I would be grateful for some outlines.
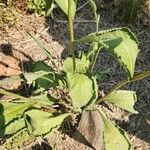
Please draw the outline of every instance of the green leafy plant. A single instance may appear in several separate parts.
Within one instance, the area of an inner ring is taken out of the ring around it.
[[[122,86],[133,81],[139,80],[150,75],[150,71],[147,71],[134,75],[135,62],[139,51],[137,38],[135,36],[128,28],[116,28],[102,31],[98,31],[99,17],[96,12],[97,10],[96,6],[93,0],[89,0],[89,3],[93,11],[94,17],[96,24],[96,33],[91,33],[86,36],[76,40],[74,38],[73,24],[77,5],[77,1],[73,0],[66,0],[65,3],[60,3],[63,1],[55,0],[60,6],[63,11],[68,17],[70,33],[70,53],[73,57],[67,57],[64,61],[62,70],[60,73],[56,72],[49,66],[45,63],[41,61],[36,62],[32,67],[32,72],[22,74],[18,76],[7,78],[0,81],[0,84],[15,80],[23,82],[23,81],[33,85],[33,94],[28,98],[12,93],[0,88],[0,93],[13,97],[12,101],[0,101],[0,133],[1,137],[8,135],[10,137],[2,146],[11,149],[11,147],[19,147],[26,140],[46,137],[48,135],[60,127],[63,122],[72,116],[82,114],[82,116],[86,113],[98,112],[93,117],[97,116],[103,126],[101,134],[102,134],[104,146],[106,150],[119,150],[121,149],[126,150],[133,149],[127,135],[124,130],[113,124],[111,122],[106,116],[102,110],[101,106],[101,102],[106,102],[117,106],[131,113],[138,113],[133,107],[137,99],[135,91],[119,90]],[[106,49],[118,62],[122,64],[127,74],[127,78],[119,83],[109,92],[104,95],[99,95],[96,75],[92,72],[98,55],[102,48]],[[82,52],[79,56],[75,56],[75,44],[80,44],[90,43],[91,45],[90,50],[86,53]],[[57,90],[57,92],[66,91],[66,96],[70,99],[57,97],[49,92],[49,89]],[[30,34],[29,34],[45,52],[53,62],[53,57],[46,48],[45,48]],[[82,129],[87,125],[82,124]],[[89,119],[88,124],[92,123]],[[57,108],[53,107],[57,104]],[[94,118],[90,120],[95,120]]]

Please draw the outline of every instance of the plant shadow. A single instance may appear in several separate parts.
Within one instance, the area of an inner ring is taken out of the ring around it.
[[[6,44],[1,44],[0,47],[0,56],[1,54],[0,61],[0,66],[2,70],[0,70],[0,78],[1,80],[10,77],[8,76],[18,75],[22,73],[23,72],[28,72],[30,71],[30,67],[34,62],[34,61],[30,56],[26,55],[23,51],[19,51],[13,47],[10,43]],[[18,92],[22,95],[27,96],[29,96],[30,90],[28,86],[28,85],[23,82],[20,83],[20,84],[17,82],[10,82],[8,83],[0,84],[0,87],[9,91]],[[27,90],[24,90],[25,89]]]
[[[19,51],[13,47],[10,43],[6,44],[1,44],[0,47],[0,53],[1,51],[4,55],[14,57],[12,58],[16,58],[15,59],[20,61],[20,59],[18,55],[19,55],[25,59],[28,59],[28,62],[33,63],[34,61],[30,56],[25,54],[23,51]],[[23,61],[22,63],[24,63],[22,65],[25,66],[24,69],[24,71],[29,71],[29,69],[26,65],[27,61]],[[20,63],[20,68],[21,66],[21,65]]]

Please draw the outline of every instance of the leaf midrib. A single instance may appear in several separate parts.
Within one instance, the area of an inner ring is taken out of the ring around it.
[[[16,109],[10,112],[7,112],[1,115],[0,118],[0,119],[4,116],[5,116],[8,117],[9,115],[22,109],[33,105],[37,103],[38,102],[33,102],[25,106],[21,107],[18,109]],[[6,116],[6,115],[7,115],[8,116]]]

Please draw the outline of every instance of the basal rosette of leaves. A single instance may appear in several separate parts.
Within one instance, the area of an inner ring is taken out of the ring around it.
[[[56,0],[55,1],[67,16],[69,21],[70,35],[70,48],[72,52],[72,57],[68,57],[64,60],[62,73],[56,73],[52,68],[42,61],[35,62],[31,69],[31,72],[22,74],[1,80],[0,84],[9,82],[18,81],[25,82],[28,84],[32,84],[33,88],[32,95],[28,98],[12,93],[0,88],[0,93],[13,97],[12,101],[0,101],[0,137],[11,137],[3,145],[3,147],[14,147],[14,144],[17,138],[17,145],[21,145],[26,139],[33,138],[43,138],[57,129],[69,118],[73,115],[82,115],[89,116],[87,119],[83,118],[90,124],[95,124],[97,129],[103,131],[95,133],[91,129],[92,134],[103,137],[103,143],[105,150],[130,150],[132,147],[128,137],[124,130],[117,126],[111,123],[99,106],[100,106],[102,101],[113,104],[130,113],[139,113],[134,109],[134,105],[137,100],[136,94],[134,91],[124,90],[120,90],[120,88],[127,83],[147,77],[150,75],[150,71],[147,71],[134,75],[134,71],[136,59],[139,52],[139,48],[137,39],[133,33],[127,28],[120,28],[110,29],[102,31],[98,31],[99,17],[96,5],[93,0],[88,0],[94,15],[94,18],[97,26],[95,33],[91,33],[77,40],[74,40],[73,24],[77,5],[77,1],[71,0],[65,0],[63,4],[62,1]],[[96,75],[93,73],[93,69],[97,56],[102,48],[108,51],[124,68],[127,73],[127,78],[119,83],[108,93],[100,98]],[[47,91],[50,89],[55,89],[59,87],[67,89],[68,93],[69,101],[54,97]],[[79,56],[75,56],[75,51],[74,44],[80,44],[90,43],[91,45],[90,50],[86,53],[82,52]],[[53,58],[49,51],[29,33],[29,34],[39,46],[47,55],[53,62]],[[84,137],[90,141],[88,141],[95,149],[99,149],[95,143],[88,137]],[[92,113],[98,118],[101,125],[96,124],[96,119],[90,117]],[[84,129],[84,125],[82,123],[82,131]],[[23,137],[24,132],[27,138]],[[57,104],[58,108],[53,107]],[[77,129],[81,129],[80,125]],[[60,109],[64,106],[63,110]]]

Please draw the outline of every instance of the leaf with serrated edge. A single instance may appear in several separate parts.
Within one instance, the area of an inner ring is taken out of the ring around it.
[[[37,136],[41,136],[47,134],[53,130],[54,129],[59,128],[64,119],[70,115],[70,113],[66,113],[58,116],[53,116],[53,114],[39,110],[30,110],[25,113],[25,117],[26,123],[28,127],[29,133],[34,135]]]
[[[75,60],[76,64],[76,68],[75,72],[78,73],[86,73],[87,69],[88,69],[90,64],[89,60],[87,60],[85,56],[82,56],[82,59],[78,59],[76,58]],[[63,64],[63,71],[67,73],[67,72],[71,72],[72,74],[73,70],[73,64],[72,57],[71,59],[70,57],[66,59]]]
[[[38,61],[36,62],[35,62],[33,66],[32,65],[31,70],[32,72],[41,71],[41,70],[49,72],[49,71],[53,71],[51,67],[46,64],[46,63],[42,61]]]
[[[45,88],[53,87],[58,85],[58,83],[57,79],[55,75],[57,75],[53,72],[52,68],[45,63],[41,61],[39,61],[35,63],[32,67],[32,72],[43,71],[47,72],[49,74],[46,74],[38,78],[35,82],[38,88],[42,88],[47,89]]]
[[[49,96],[51,95],[45,94],[40,94],[42,95],[32,96],[31,98],[36,100],[40,103],[46,105],[50,105],[50,106],[55,103],[59,101],[60,100],[53,97]]]
[[[107,30],[96,32],[98,33],[92,33],[78,40],[77,42],[85,43],[86,42],[99,42],[107,49],[108,49],[111,54],[123,64],[126,69],[129,73],[131,78],[133,77],[134,73],[135,62],[138,54],[139,52],[138,43],[137,39],[131,31],[127,28],[117,28],[113,29]],[[119,39],[120,37],[120,41],[119,43]]]
[[[116,91],[115,91],[109,95],[104,98],[105,101],[106,99],[106,101],[116,105],[117,106],[121,108],[126,110],[127,111],[131,112],[132,113],[136,113],[138,112],[134,109],[134,105],[137,99],[136,95],[134,91],[120,90]]]
[[[131,150],[132,148],[131,149],[131,144],[128,137],[127,136],[127,135],[124,130],[116,127],[110,122],[102,112],[100,109],[97,109],[98,111],[101,115],[104,122],[104,146],[105,150]]]
[[[35,103],[31,102],[25,103],[13,103],[5,102],[1,102],[0,105],[0,121],[1,119],[0,124],[0,130],[2,130],[5,126],[6,125],[11,121],[16,118],[23,114],[24,111]]]
[[[69,88],[71,98],[73,107],[74,107],[74,109],[80,108],[88,104],[91,100],[94,94],[93,83],[93,82],[88,76],[81,74],[77,74],[67,73],[67,80]]]
[[[45,75],[52,74],[52,72],[42,71],[43,70],[35,72],[25,73],[24,76],[27,81],[27,83],[31,83],[41,77]]]
[[[9,135],[11,135],[17,133],[17,132],[25,127],[25,123],[24,118],[17,118],[19,119],[15,120],[8,125],[6,126],[1,130],[0,131],[0,136]]]

